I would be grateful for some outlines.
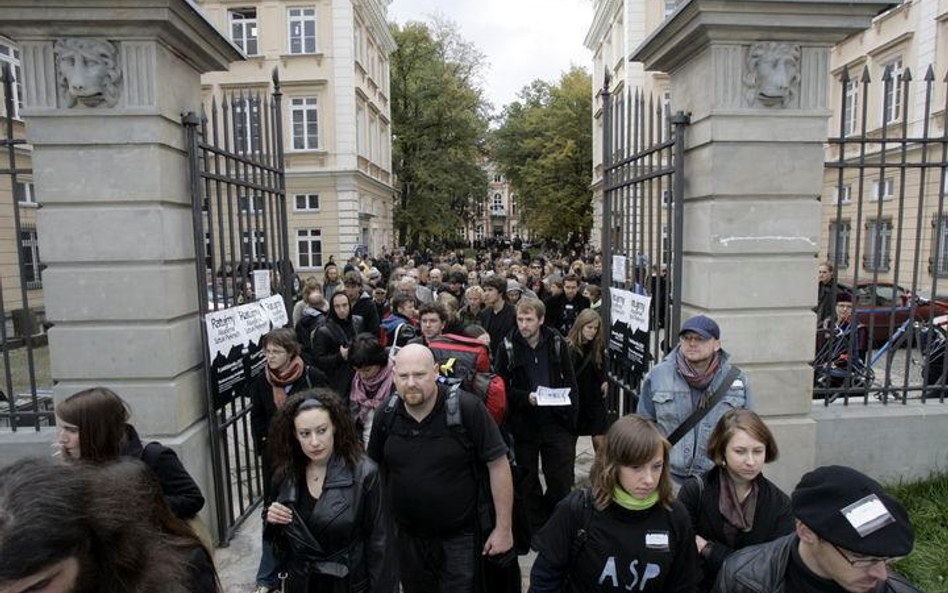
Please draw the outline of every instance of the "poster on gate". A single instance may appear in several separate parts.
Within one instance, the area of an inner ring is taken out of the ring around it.
[[[265,355],[260,345],[261,338],[272,329],[285,326],[289,320],[282,296],[275,295],[262,300],[231,308],[210,312],[205,315],[205,325],[207,329],[211,379],[211,386],[216,404],[220,406],[230,401],[248,387],[253,378],[263,371],[266,363]]]
[[[609,355],[611,360],[627,371],[626,379],[635,382],[643,376],[647,368],[648,357],[649,319],[650,297],[626,290],[610,288],[611,304],[611,323],[608,346]]]

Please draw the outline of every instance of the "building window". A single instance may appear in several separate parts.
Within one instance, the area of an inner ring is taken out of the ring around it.
[[[294,211],[301,212],[318,212],[320,209],[320,201],[319,194],[296,194],[294,197],[295,202]]]
[[[892,228],[891,220],[885,219],[881,220],[871,220],[866,223],[866,248],[863,257],[864,268],[868,271],[888,271],[890,267],[890,251]]]
[[[377,148],[378,144],[377,140],[378,130],[378,119],[374,114],[370,114],[369,118],[368,139],[368,158],[373,162],[378,162]]]
[[[12,90],[13,95],[12,99],[14,112],[10,115],[14,118],[19,118],[19,113],[23,106],[23,95],[21,67],[19,50],[11,44],[0,39],[0,66],[9,65],[13,79]],[[4,97],[0,93],[0,113],[4,113],[5,106]]]
[[[829,226],[828,256],[827,260],[833,262],[837,261],[836,256],[838,251],[839,268],[848,268],[850,253],[849,247],[851,231],[851,223],[847,219],[841,222],[837,221],[832,221]]]
[[[354,49],[355,61],[361,64],[363,60],[362,56],[363,50],[363,34],[361,25],[357,22],[354,25]]]
[[[317,268],[322,266],[321,242],[321,230],[317,229],[297,229],[297,268],[302,269]]]
[[[495,193],[492,199],[491,208],[492,212],[497,213],[503,212],[503,199],[501,193]]]
[[[266,261],[267,257],[266,232],[261,230],[255,230],[253,233],[254,240],[251,244],[250,237],[250,231],[242,231],[242,240],[244,252],[244,257],[248,256],[252,261]]]
[[[233,108],[235,148],[238,152],[257,153],[261,151],[260,101],[255,99],[245,98],[234,102]]]
[[[664,0],[664,15],[666,18],[671,15],[674,11],[677,5],[675,0]]]
[[[229,16],[231,28],[232,41],[249,56],[258,55],[258,36],[257,13],[255,8],[229,9]]]
[[[933,275],[940,277],[948,276],[948,216],[944,215],[940,215],[937,219],[937,223],[933,222],[935,229],[936,237],[931,241],[932,245],[932,267]]]
[[[900,117],[901,97],[900,88],[902,65],[902,58],[899,56],[883,65],[883,124],[889,124],[898,121]]]
[[[238,204],[240,212],[248,212],[248,204],[252,204],[252,209],[249,211],[253,213],[263,212],[264,208],[264,197],[260,195],[254,195],[251,203],[251,198],[248,196],[238,196]]]
[[[483,240],[485,235],[485,231],[484,226],[483,224],[479,224],[476,226],[475,233],[475,239],[479,240]]]
[[[38,244],[38,236],[35,227],[27,225],[22,225],[20,233],[20,256],[23,263],[24,275],[22,280],[28,290],[38,289],[42,288],[41,273],[41,265],[39,257]]]
[[[493,182],[496,183],[502,183],[503,177],[502,179],[502,175],[496,174],[493,177]]]
[[[288,13],[289,35],[289,50],[291,54],[311,54],[316,53],[316,10],[314,6],[307,8],[289,8]]]
[[[511,216],[515,216],[517,212],[516,203],[515,198],[516,198],[515,194],[511,194],[509,200],[511,212]]]
[[[850,80],[845,85],[844,91],[845,95],[843,125],[843,132],[845,136],[853,135],[857,130],[858,89],[859,82],[855,80]]]
[[[872,192],[870,196],[870,201],[876,201],[880,199],[885,200],[891,200],[894,196],[894,177],[886,177],[882,183],[878,180],[873,181],[872,188]]]
[[[310,150],[317,149],[319,145],[318,138],[317,98],[313,97],[306,98],[293,98],[291,104],[291,108],[293,143],[293,150]]]
[[[14,185],[13,190],[18,203],[25,205],[36,205],[35,191],[32,183],[28,182],[16,182]]]
[[[848,184],[840,186],[834,187],[834,204],[839,203],[840,201],[844,204],[850,203],[851,197],[852,188],[851,184]]]

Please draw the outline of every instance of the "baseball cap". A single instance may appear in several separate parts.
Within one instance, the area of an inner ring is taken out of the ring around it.
[[[715,321],[708,317],[703,315],[698,315],[687,320],[681,327],[679,334],[680,336],[687,332],[693,332],[705,339],[720,339],[720,331],[719,327]]]
[[[854,469],[842,466],[823,466],[804,475],[791,496],[792,509],[795,516],[821,538],[839,547],[857,554],[874,557],[896,557],[908,555],[914,546],[914,534],[906,510],[897,500],[887,494],[879,483]]]

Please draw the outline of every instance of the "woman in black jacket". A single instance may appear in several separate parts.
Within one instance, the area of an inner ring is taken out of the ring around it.
[[[604,355],[605,350],[601,316],[593,309],[585,309],[578,316],[567,337],[571,359],[578,389],[579,404],[576,435],[591,435],[594,449],[597,453],[603,447],[608,421],[605,398],[607,387]]]
[[[700,555],[704,576],[700,591],[711,591],[716,576],[726,558],[734,551],[752,545],[767,542],[790,533],[795,528],[789,497],[761,474],[763,465],[778,458],[778,449],[772,433],[755,412],[744,409],[735,409],[727,412],[719,421],[709,439],[708,455],[717,465],[702,478],[695,478],[685,482],[678,495],[678,500],[688,509],[695,532],[696,545]]]
[[[349,361],[349,350],[355,337],[362,330],[362,317],[351,314],[349,300],[344,291],[339,291],[332,296],[327,322],[316,331],[314,342],[314,355],[315,365],[327,375],[330,386],[344,399],[348,399],[350,388],[355,369]]]
[[[279,485],[276,500],[266,508],[264,538],[274,541],[282,572],[287,575],[285,591],[292,593],[393,593],[396,583],[390,543],[391,521],[383,505],[380,476],[377,466],[365,455],[346,404],[328,390],[319,389],[291,396],[276,418],[270,435],[277,461],[276,478]]]
[[[184,467],[173,450],[156,442],[143,445],[134,427],[128,423],[130,414],[127,405],[115,392],[103,387],[95,387],[75,393],[56,406],[60,453],[65,460],[101,464],[116,461],[123,457],[143,460],[148,465],[158,478],[166,504],[175,515],[183,519],[191,519],[201,510],[205,501],[199,487]]]

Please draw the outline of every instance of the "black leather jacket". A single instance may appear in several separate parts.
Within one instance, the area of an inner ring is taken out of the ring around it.
[[[323,490],[309,517],[303,517],[297,512],[298,488],[295,477],[280,483],[276,501],[294,510],[292,522],[285,526],[266,524],[265,536],[275,541],[281,571],[288,574],[287,591],[298,593],[348,593],[353,592],[392,593],[395,589],[394,557],[390,548],[391,520],[382,502],[382,490],[377,465],[366,456],[351,470],[340,455],[334,455],[329,462]]]
[[[742,549],[730,556],[725,562],[717,577],[712,593],[785,593],[785,576],[793,547],[797,545],[799,540],[794,533],[770,542]],[[922,593],[898,575],[890,572],[887,579],[868,593]]]

